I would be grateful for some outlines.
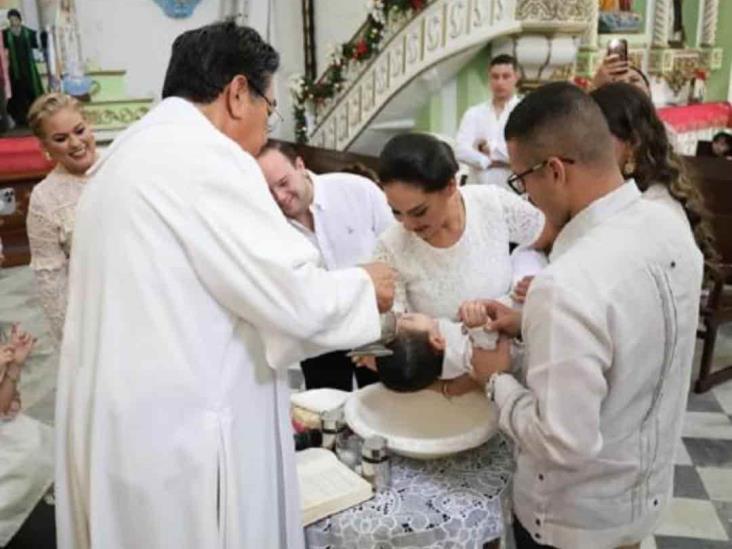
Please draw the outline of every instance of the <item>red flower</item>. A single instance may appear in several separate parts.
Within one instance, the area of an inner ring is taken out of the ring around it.
[[[354,49],[353,58],[357,60],[361,58],[368,53],[369,49],[368,45],[365,40],[366,39],[361,39],[356,45]]]
[[[706,81],[708,75],[706,70],[702,68],[696,68],[694,72],[694,78],[695,78],[699,80]]]
[[[584,90],[589,90],[590,86],[590,80],[587,78],[580,76],[575,76],[574,79],[574,84],[578,86],[580,88]]]
[[[411,6],[413,10],[418,11],[419,11],[423,8],[425,4],[425,0],[409,0]]]

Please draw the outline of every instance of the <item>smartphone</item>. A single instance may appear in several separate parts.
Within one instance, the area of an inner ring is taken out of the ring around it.
[[[609,55],[614,54],[619,56],[620,60],[627,62],[628,58],[628,43],[626,39],[620,39],[616,38],[609,41],[607,48],[607,54]]]
[[[0,215],[4,216],[8,216],[14,214],[16,210],[16,201],[15,192],[13,188],[7,188],[3,189],[0,189]]]

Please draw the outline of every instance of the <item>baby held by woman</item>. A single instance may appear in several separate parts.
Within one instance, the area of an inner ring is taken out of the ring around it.
[[[474,305],[461,307],[456,313],[461,322],[453,322],[436,319],[422,313],[403,313],[397,316],[397,326],[395,339],[386,345],[393,354],[376,358],[376,366],[381,382],[389,389],[400,392],[411,392],[429,388],[442,392],[446,397],[459,395],[472,390],[480,389],[467,378],[463,387],[456,387],[447,393],[447,380],[457,380],[467,372],[471,371],[470,362],[473,348],[491,349],[495,347],[498,337],[497,332],[491,331],[484,311],[477,311]],[[546,259],[543,253],[532,250],[517,249],[512,256],[512,266],[514,273],[513,293],[497,300],[507,307],[520,307],[525,297],[529,279],[546,265]]]

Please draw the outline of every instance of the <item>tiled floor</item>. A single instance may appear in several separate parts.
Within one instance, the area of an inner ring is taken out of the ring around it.
[[[688,403],[682,443],[676,456],[676,475],[673,501],[667,510],[654,536],[643,541],[642,549],[713,549],[732,548],[732,380],[703,395],[690,395]],[[38,346],[25,369],[21,387],[26,413],[50,423],[52,419],[53,388],[55,379],[55,362],[48,339],[46,323],[32,291],[32,275],[26,267],[0,271],[0,324],[18,319],[39,337]],[[732,324],[726,326],[718,339],[715,363],[721,365],[732,364]]]

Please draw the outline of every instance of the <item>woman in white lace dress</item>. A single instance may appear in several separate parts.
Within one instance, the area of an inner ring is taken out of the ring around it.
[[[513,280],[509,248],[509,242],[540,249],[548,247],[555,234],[540,211],[523,199],[494,185],[475,185],[459,188],[456,182],[457,163],[450,147],[434,137],[424,134],[404,134],[391,139],[381,152],[379,179],[398,223],[382,233],[375,251],[376,258],[392,266],[399,274],[394,310],[426,314],[440,320],[440,330],[447,340],[449,353],[450,332],[458,328],[458,309],[464,301],[476,299],[497,299],[510,293]],[[457,395],[472,389],[475,385],[468,376],[460,376],[441,389],[448,395]]]
[[[45,151],[57,164],[44,180],[34,187],[31,195],[27,220],[27,229],[31,251],[31,266],[35,275],[42,305],[50,323],[51,335],[60,343],[66,309],[68,269],[76,206],[87,180],[85,173],[96,160],[95,139],[91,128],[82,115],[81,107],[77,100],[65,94],[51,93],[36,99],[29,112],[28,121],[31,129],[41,142]]]

